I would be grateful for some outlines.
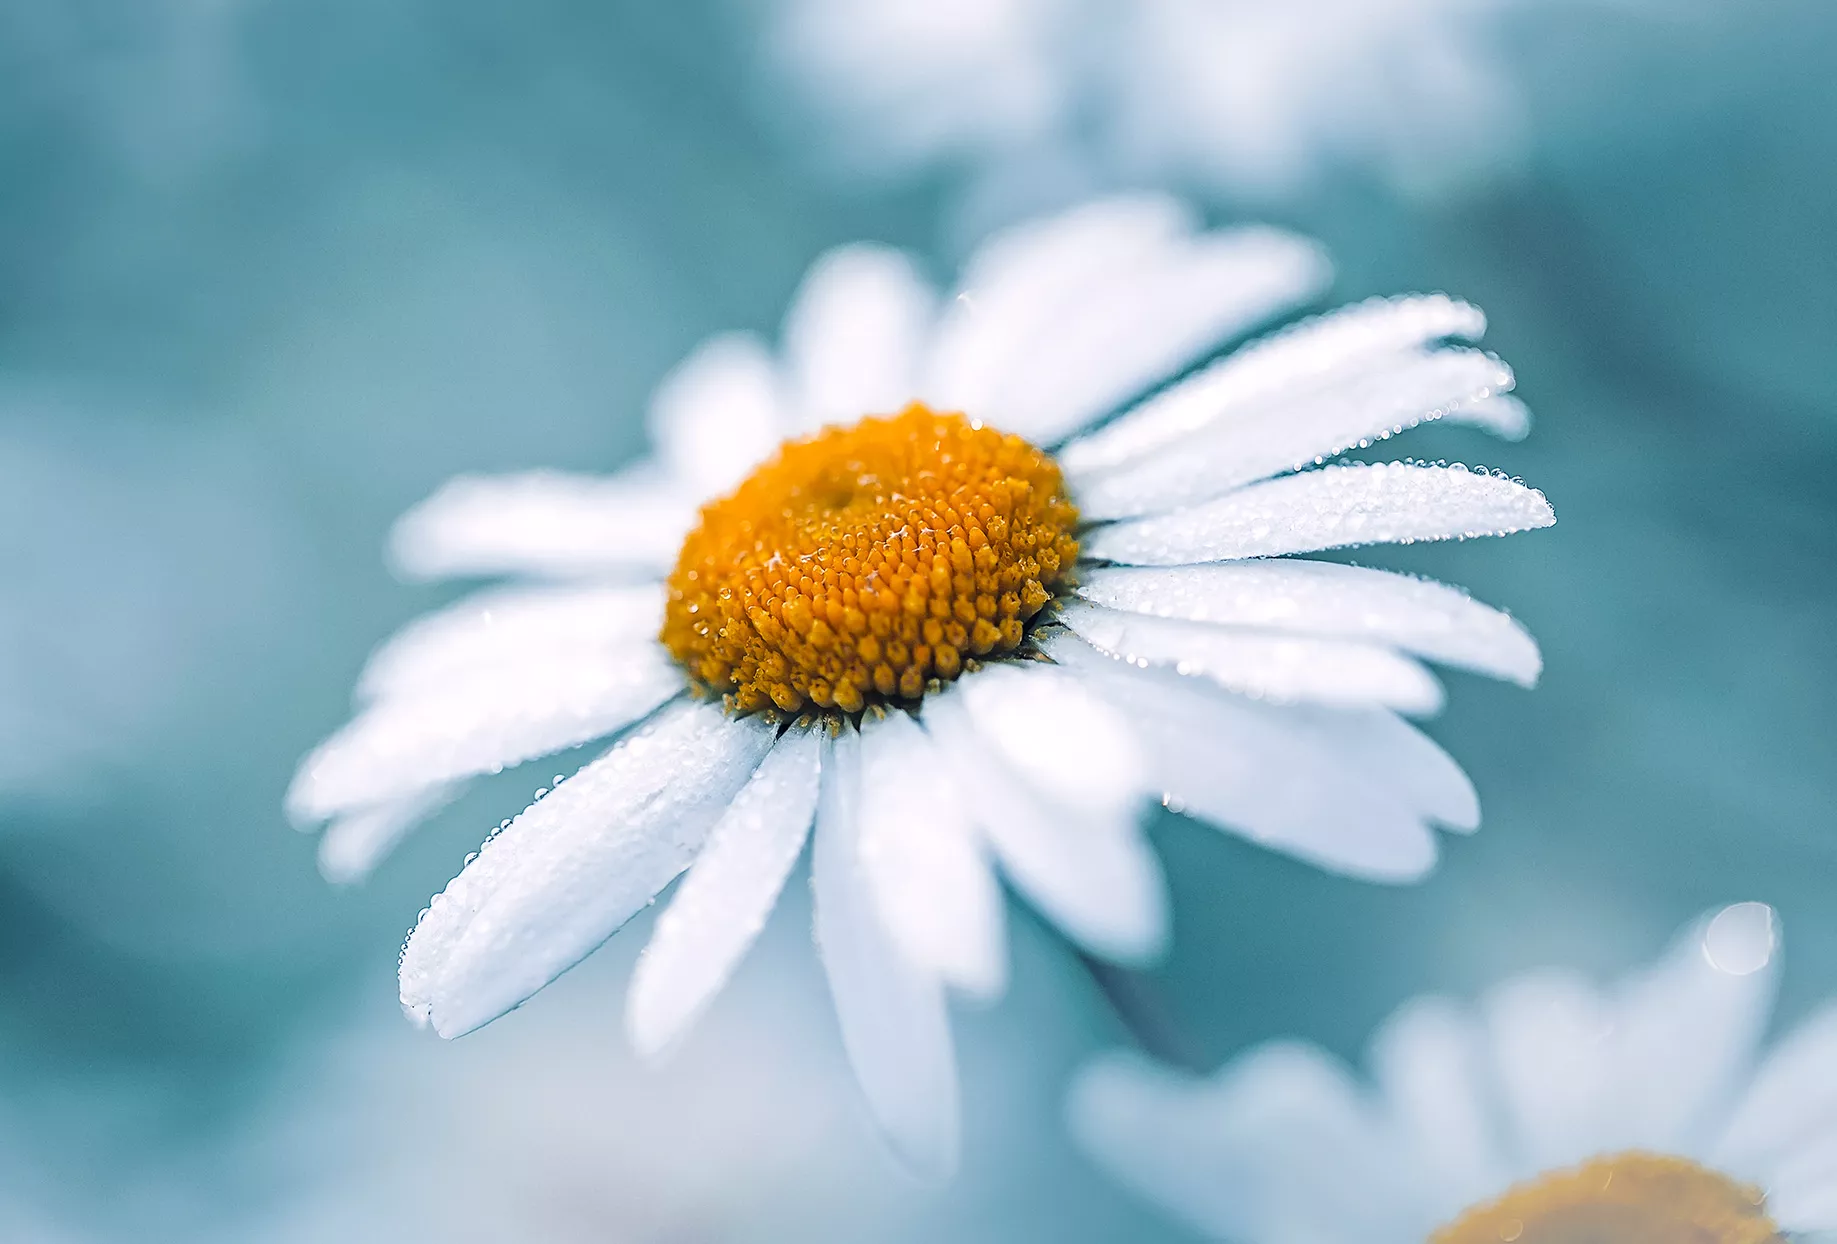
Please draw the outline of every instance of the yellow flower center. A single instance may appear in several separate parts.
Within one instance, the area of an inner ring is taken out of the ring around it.
[[[857,713],[873,700],[916,700],[976,658],[1012,652],[1023,642],[1026,624],[1066,580],[1077,557],[1076,514],[1054,460],[1021,438],[996,432],[964,417],[914,404],[896,416],[869,418],[786,443],[731,494],[705,506],[670,575],[662,642],[697,682],[726,695],[736,711],[820,709]]]
[[[1635,1152],[1595,1159],[1577,1168],[1549,1173],[1515,1187],[1491,1203],[1473,1208],[1431,1237],[1430,1244],[1783,1244],[1784,1236],[1765,1213],[1763,1193],[1684,1159]]]

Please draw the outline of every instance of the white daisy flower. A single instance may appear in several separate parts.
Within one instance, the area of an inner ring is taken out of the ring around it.
[[[1432,190],[1508,166],[1522,151],[1526,110],[1510,59],[1511,19],[1541,6],[1533,0],[1339,0],[1277,5],[1260,0],[779,0],[765,7],[770,61],[789,95],[812,106],[852,169],[887,176],[947,165],[984,181],[1062,176],[1099,184],[1149,177],[1210,185],[1238,198],[1292,195],[1331,170],[1354,168],[1406,191]],[[1645,7],[1640,0],[1594,0],[1596,7]]]
[[[1762,903],[1741,903],[1704,916],[1655,964],[1602,990],[1570,971],[1531,972],[1496,987],[1473,1009],[1438,996],[1415,999],[1390,1018],[1371,1042],[1369,1088],[1323,1050],[1293,1041],[1266,1044],[1207,1078],[1192,1078],[1123,1054],[1100,1060],[1081,1075],[1070,1097],[1072,1128],[1089,1154],[1118,1178],[1209,1236],[1246,1244],[1419,1244],[1554,1244],[1577,1241],[1779,1244],[1783,1233],[1837,1231],[1837,1006],[1825,1008],[1756,1061],[1774,995],[1777,939],[1774,912]]]
[[[1284,554],[1515,531],[1554,521],[1540,493],[1486,471],[1402,463],[1319,465],[1328,457],[1438,417],[1518,435],[1527,419],[1498,360],[1447,340],[1478,336],[1480,313],[1442,295],[1375,301],[1293,326],[1130,405],[1132,399],[1320,289],[1328,269],[1312,245],[1266,228],[1203,233],[1175,203],[1134,198],[1100,203],[1002,235],[971,261],[959,294],[940,304],[906,255],[873,246],[846,246],[816,263],[788,315],[779,359],[747,336],[710,341],[663,383],[650,410],[658,457],[608,478],[543,473],[455,480],[401,520],[393,554],[411,574],[520,576],[410,626],[376,653],[360,678],[357,717],[304,761],[288,799],[298,820],[330,823],[321,858],[333,877],[359,876],[398,835],[473,777],[626,730],[628,734],[496,833],[418,922],[400,962],[404,1006],[450,1038],[501,1016],[579,960],[688,869],[634,976],[627,1020],[640,1051],[663,1051],[722,986],[769,913],[814,824],[815,928],[850,1059],[883,1128],[917,1169],[946,1172],[955,1158],[957,1100],[944,988],[995,996],[1005,981],[999,873],[1090,953],[1126,963],[1155,955],[1166,936],[1165,894],[1138,816],[1150,798],[1339,871],[1386,881],[1420,877],[1437,854],[1432,825],[1472,830],[1478,802],[1459,766],[1397,714],[1433,712],[1442,695],[1423,658],[1530,684],[1540,657],[1522,627],[1453,587]]]

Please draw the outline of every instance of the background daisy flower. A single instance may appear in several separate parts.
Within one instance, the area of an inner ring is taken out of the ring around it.
[[[400,962],[403,1005],[446,1037],[464,1034],[518,1005],[596,946],[688,869],[633,978],[627,1028],[641,1052],[666,1050],[726,980],[772,908],[812,829],[816,933],[851,1062],[877,1118],[913,1168],[940,1175],[955,1164],[957,1097],[944,991],[998,995],[1006,974],[999,873],[1090,954],[1125,963],[1153,957],[1167,935],[1162,874],[1137,822],[1151,798],[1338,871],[1384,881],[1419,878],[1435,861],[1434,826],[1472,830],[1478,802],[1459,766],[1400,715],[1438,709],[1442,693],[1422,659],[1530,683],[1540,667],[1535,644],[1511,618],[1434,582],[1284,554],[1518,531],[1554,521],[1543,496],[1508,478],[1454,465],[1325,463],[1425,420],[1448,419],[1516,437],[1527,424],[1503,363],[1460,344],[1484,327],[1477,310],[1441,295],[1376,301],[1304,322],[1188,374],[1220,345],[1290,309],[1325,284],[1326,262],[1310,243],[1267,229],[1204,232],[1173,202],[1108,200],[1001,235],[970,261],[958,294],[940,305],[909,259],[885,248],[849,246],[818,261],[788,314],[780,358],[740,335],[708,342],[661,385],[650,412],[658,457],[609,478],[538,474],[456,480],[401,520],[392,552],[410,574],[521,576],[412,625],[376,653],[358,683],[359,714],[301,764],[288,804],[301,822],[330,821],[320,858],[330,876],[353,877],[467,779],[629,729],[614,746],[506,823],[421,917]]]
[[[1070,1120],[1081,1145],[1110,1173],[1211,1237],[1254,1244],[1331,1240],[1434,1242],[1697,1239],[1727,1244],[1837,1228],[1837,1010],[1827,1006],[1757,1058],[1772,1005],[1777,967],[1775,914],[1762,903],[1742,903],[1708,914],[1684,932],[1658,962],[1603,989],[1567,971],[1534,972],[1505,981],[1472,1008],[1437,996],[1416,999],[1395,1013],[1371,1040],[1367,1086],[1323,1050],[1297,1042],[1268,1043],[1205,1078],[1190,1077],[1124,1054],[1099,1060],[1084,1071],[1070,1094]]]

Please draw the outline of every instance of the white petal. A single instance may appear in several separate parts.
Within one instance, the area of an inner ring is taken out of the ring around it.
[[[682,673],[661,645],[648,639],[622,651],[572,663],[499,671],[485,668],[460,679],[374,704],[313,751],[302,763],[287,796],[289,813],[298,821],[313,822],[341,812],[397,800],[432,786],[496,771],[613,733],[639,719],[683,689]]]
[[[1804,1233],[1837,1232],[1837,1132],[1828,1129],[1814,1140],[1804,1141],[1765,1182],[1767,1215],[1796,1240],[1803,1239],[1805,1244],[1829,1244],[1829,1235],[1809,1235]]]
[[[861,732],[860,854],[863,872],[881,917],[899,950],[917,966],[978,997],[994,997],[1005,987],[1006,959],[1002,898],[979,837],[950,770],[918,723],[901,711],[863,725]]]
[[[1570,972],[1546,971],[1522,975],[1492,989],[1482,1003],[1496,1084],[1506,1129],[1506,1143],[1515,1178],[1577,1163],[1613,1149],[1619,1133],[1614,1108],[1616,1063],[1613,1045],[1616,1009],[1585,978]]]
[[[1339,1241],[1419,1239],[1433,1223],[1421,1220],[1413,1204],[1410,1164],[1382,1132],[1343,1066],[1313,1047],[1284,1042],[1265,1045],[1203,1080],[1164,1069],[1134,1054],[1112,1054],[1085,1067],[1072,1086],[1068,1101],[1069,1128],[1082,1149],[1113,1176],[1211,1238],[1260,1244],[1326,1244]]]
[[[832,250],[816,261],[793,302],[784,326],[784,351],[796,388],[795,407],[789,414],[786,434],[804,433],[831,423],[852,423],[865,415],[897,413],[919,395],[919,357],[935,313],[936,295],[905,253],[886,247],[858,243]]]
[[[1541,658],[1532,637],[1512,617],[1471,599],[1463,590],[1433,581],[1389,572],[1318,561],[1282,559],[1192,566],[1095,568],[1083,571],[1077,594],[1112,609],[1201,622],[1268,628],[1300,634],[1354,638],[1390,645],[1434,661],[1533,686],[1541,670]]]
[[[332,884],[353,884],[364,880],[413,827],[447,805],[456,797],[461,786],[439,786],[396,801],[361,809],[339,816],[327,826],[319,842],[317,857],[320,873]]]
[[[1061,801],[1031,785],[977,729],[965,710],[960,683],[925,702],[923,723],[944,755],[1005,872],[1023,896],[1073,940],[1100,958],[1126,963],[1150,962],[1164,952],[1168,930],[1168,900],[1161,865],[1142,831],[1132,801],[1117,802],[1109,809]]]
[[[1362,367],[1375,358],[1412,350],[1446,339],[1477,340],[1485,330],[1485,318],[1476,307],[1438,294],[1373,299],[1298,323],[1239,351],[1148,400],[1112,422],[1065,447],[1058,459],[1070,477],[1075,478],[1135,460],[1206,426],[1241,406]]]
[[[397,521],[390,539],[391,560],[401,573],[417,579],[463,576],[523,575],[564,578],[666,570],[673,563],[683,539],[693,525],[700,498],[654,470],[639,467],[613,476],[591,476],[539,470],[515,475],[455,477]]]
[[[633,1046],[644,1057],[655,1057],[677,1041],[722,988],[766,922],[808,834],[816,804],[819,779],[819,740],[812,730],[793,730],[780,739],[714,826],[688,874],[656,924],[652,938],[636,965],[626,1006],[626,1027]]]
[[[1304,240],[1270,229],[1248,229],[1192,236],[1192,219],[1166,199],[1134,198],[1105,201],[1013,231],[991,243],[966,271],[964,289],[943,323],[929,393],[947,405],[1043,444],[1056,440],[1196,361],[1222,342],[1310,296],[1325,283],[1329,268],[1318,249]]]
[[[1394,715],[1380,710],[1353,711],[1265,705],[1162,670],[1142,669],[1103,655],[1068,632],[1044,633],[1040,642],[1052,657],[1088,678],[1091,685],[1127,715],[1170,806],[1335,871],[1378,881],[1416,881],[1434,866],[1437,849],[1429,820],[1465,830],[1477,822],[1477,802],[1463,773],[1432,742]]]
[[[1766,1057],[1711,1155],[1715,1166],[1769,1183],[1797,1151],[1837,1136],[1837,1006],[1827,1006],[1791,1031]]]
[[[732,720],[716,705],[682,702],[666,710],[531,806],[489,841],[425,912],[404,948],[399,971],[403,1006],[428,1022],[444,1037],[463,1035],[518,1005],[609,937],[691,862],[709,830],[757,766],[770,744],[771,730],[752,719]]]
[[[1442,687],[1420,664],[1378,644],[1311,637],[1127,613],[1084,602],[1071,602],[1062,608],[1058,619],[1099,650],[1134,663],[1166,666],[1185,676],[1206,678],[1225,689],[1274,703],[1306,702],[1343,707],[1380,706],[1417,714],[1434,713],[1442,707]]]
[[[477,593],[409,624],[375,651],[360,676],[356,695],[366,702],[392,696],[425,694],[457,679],[474,678],[487,671],[496,676],[540,666],[603,659],[623,648],[654,638],[661,628],[664,605],[661,584],[642,584],[626,586],[560,586],[499,588]]]
[[[1414,1153],[1425,1213],[1436,1222],[1452,1221],[1467,1206],[1490,1197],[1512,1182],[1513,1172],[1500,1152],[1489,1108],[1492,1089],[1481,1034],[1473,1016],[1444,999],[1427,997],[1413,1000],[1388,1019],[1371,1042],[1370,1064],[1391,1121]]]
[[[1066,671],[1038,663],[995,663],[960,681],[963,703],[979,734],[993,745],[1005,763],[1037,791],[1068,807],[1087,809],[1100,820],[1134,815],[1147,788],[1147,764],[1136,741],[1116,712]]]
[[[1399,355],[1373,360],[1353,374],[1337,374],[1323,382],[1287,390],[1247,406],[1121,470],[1071,480],[1082,517],[1094,521],[1165,512],[1204,501],[1260,479],[1314,465],[1349,449],[1362,448],[1426,421],[1462,419],[1463,412],[1510,388],[1512,373],[1496,359],[1471,349],[1445,349],[1433,353]]]
[[[1393,463],[1328,467],[1263,482],[1190,509],[1096,529],[1084,544],[1086,558],[1132,564],[1165,565],[1256,557],[1378,543],[1398,543],[1503,534],[1553,525],[1555,517],[1543,495],[1514,481],[1461,467],[1435,467]]]
[[[837,1012],[845,1050],[872,1113],[896,1154],[921,1178],[943,1180],[956,1170],[959,1142],[959,1102],[953,1048],[941,984],[907,960],[893,944],[876,912],[861,865],[859,833],[860,781],[859,735],[848,728],[826,748],[812,863],[816,939]]]
[[[744,479],[751,469],[770,455],[784,434],[775,365],[762,343],[751,334],[735,333],[714,337],[702,343],[660,382],[650,401],[647,423],[662,460],[687,493],[705,499],[725,494]]]
[[[1706,916],[1681,934],[1662,961],[1625,981],[1617,991],[1615,1102],[1626,1127],[1625,1147],[1703,1156],[1709,1144],[1708,1126],[1726,1119],[1738,1084],[1746,1082],[1758,1043],[1769,1019],[1776,987],[1776,942],[1773,910],[1762,903],[1743,903]]]
[[[1522,400],[1509,394],[1499,394],[1465,407],[1460,413],[1460,421],[1481,428],[1505,440],[1518,441],[1528,436],[1532,421],[1531,412]]]

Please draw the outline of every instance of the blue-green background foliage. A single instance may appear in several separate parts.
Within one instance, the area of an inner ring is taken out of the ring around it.
[[[646,392],[699,337],[734,326],[771,332],[804,267],[828,245],[864,236],[914,247],[944,279],[958,256],[952,179],[850,188],[820,158],[821,128],[789,114],[758,67],[757,7],[466,0],[0,0],[0,747],[0,1238],[11,1240],[1088,1240],[1185,1238],[1094,1176],[1060,1134],[1058,1092],[1081,1056],[1125,1038],[1090,982],[1044,930],[1018,915],[1016,985],[1002,1005],[960,1015],[967,1140],[964,1175],[948,1190],[915,1189],[878,1154],[852,1100],[794,886],[755,958],[670,1069],[647,1080],[624,1053],[616,1008],[641,926],[516,1015],[454,1046],[413,1031],[394,1014],[391,969],[401,933],[479,838],[566,761],[483,783],[352,892],[328,890],[278,805],[295,759],[341,718],[354,671],[374,641],[449,593],[392,582],[379,555],[389,520],[458,469],[615,467],[640,451]],[[1469,994],[1508,970],[1556,961],[1608,973],[1638,962],[1704,906],[1758,897],[1780,908],[1787,941],[1782,1020],[1837,994],[1837,408],[1837,84],[1829,70],[1837,23],[1816,0],[1789,0],[1651,29],[1634,14],[1522,13],[1506,58],[1531,103],[1531,153],[1522,171],[1438,201],[1405,202],[1347,176],[1257,214],[1320,236],[1340,264],[1334,298],[1444,288],[1482,304],[1538,422],[1522,446],[1451,432],[1420,434],[1397,452],[1499,465],[1547,491],[1561,518],[1553,532],[1371,557],[1459,582],[1520,614],[1544,643],[1548,674],[1532,694],[1457,675],[1435,732],[1475,777],[1487,818],[1424,885],[1390,890],[1336,879],[1172,816],[1156,825],[1176,893],[1177,946],[1157,982],[1208,1061],[1275,1034],[1307,1035],[1350,1057],[1393,1005],[1426,988]]]

